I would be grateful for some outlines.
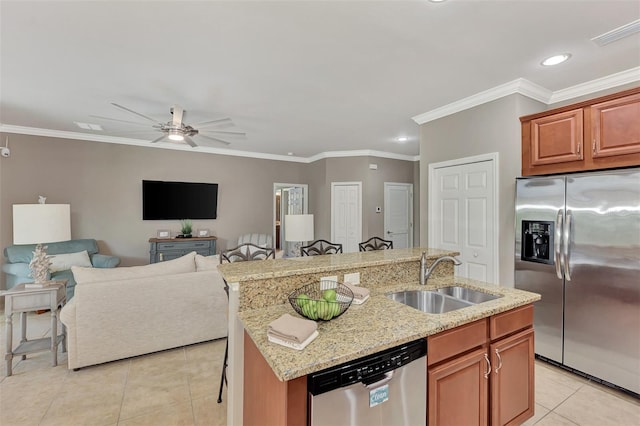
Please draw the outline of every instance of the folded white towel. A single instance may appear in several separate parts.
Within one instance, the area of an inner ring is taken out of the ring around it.
[[[268,325],[268,335],[300,344],[309,338],[317,329],[317,323],[311,320],[295,317],[289,314],[284,314],[280,317],[272,322]]]
[[[370,290],[366,288],[359,286],[347,283],[343,284],[350,289],[353,293],[354,295],[354,299],[364,299],[369,296]]]
[[[289,340],[285,340],[273,335],[268,332],[267,335],[269,341],[286,347],[298,350],[302,350],[310,343],[319,335],[318,331],[316,330],[304,341],[301,343],[296,343]]]

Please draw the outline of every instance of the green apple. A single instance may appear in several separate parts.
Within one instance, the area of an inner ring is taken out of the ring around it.
[[[336,301],[337,297],[337,294],[335,289],[328,289],[323,292],[323,296],[321,297],[327,301],[332,302]]]

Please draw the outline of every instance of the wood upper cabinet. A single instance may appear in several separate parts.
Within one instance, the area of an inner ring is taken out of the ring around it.
[[[522,127],[522,176],[538,175],[582,171],[640,165],[640,87],[626,91],[520,118]]]
[[[549,164],[564,163],[575,161],[581,161],[583,158],[583,109],[576,109],[569,111],[560,113],[532,120],[530,124],[531,138],[531,165],[536,166]]]
[[[592,152],[592,158],[596,159],[604,157],[619,156],[629,154],[640,153],[640,93],[605,102],[595,104],[588,108],[590,112]]]

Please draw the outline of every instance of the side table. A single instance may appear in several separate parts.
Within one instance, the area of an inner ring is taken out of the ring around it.
[[[19,355],[25,360],[27,354],[46,350],[50,350],[52,354],[52,366],[57,366],[57,347],[62,342],[62,350],[66,353],[66,329],[63,323],[60,336],[57,331],[58,317],[58,311],[66,302],[66,288],[67,280],[50,281],[48,286],[41,288],[25,288],[25,284],[20,284],[9,290],[0,292],[0,297],[5,297],[6,337],[6,349],[5,353],[6,369],[6,376],[12,376],[12,358]],[[51,310],[51,337],[27,340],[26,336],[27,324],[27,312],[47,309]],[[13,350],[13,323],[12,318],[14,313],[20,313],[21,331],[21,340],[17,347]]]

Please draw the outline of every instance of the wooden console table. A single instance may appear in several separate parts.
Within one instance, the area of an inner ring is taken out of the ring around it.
[[[178,258],[190,252],[194,251],[204,256],[210,256],[216,254],[216,237],[193,237],[191,238],[179,238],[163,239],[153,238],[149,239],[150,247],[150,263],[155,263]]]
[[[12,375],[12,361],[14,356],[20,356],[25,360],[27,354],[46,350],[50,350],[52,354],[52,366],[57,366],[57,346],[62,343],[63,352],[66,352],[66,329],[62,323],[62,334],[57,335],[58,309],[66,303],[66,288],[67,280],[51,281],[48,286],[41,288],[25,288],[25,284],[20,284],[9,290],[0,292],[0,296],[5,296],[6,338],[6,349],[5,356],[7,377]],[[27,340],[26,336],[27,322],[27,313],[48,308],[51,312],[51,337]],[[12,318],[14,313],[20,313],[21,331],[21,340],[17,347],[13,350],[13,323]]]

